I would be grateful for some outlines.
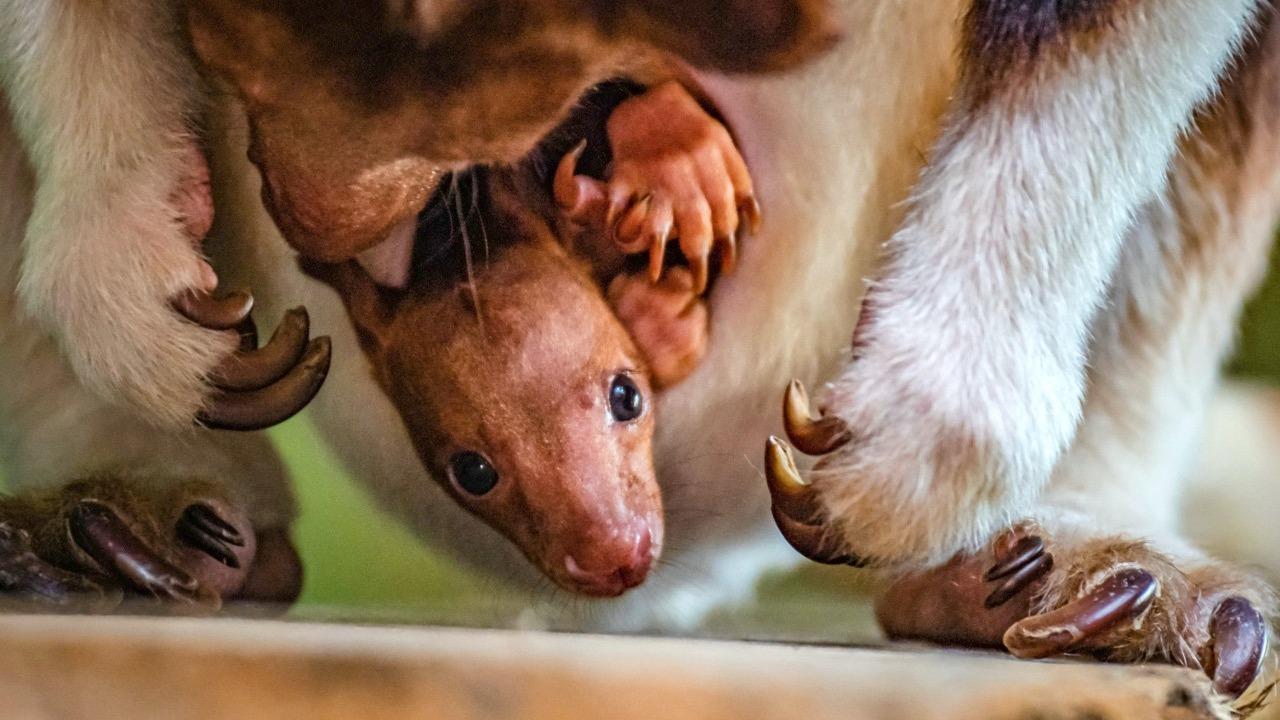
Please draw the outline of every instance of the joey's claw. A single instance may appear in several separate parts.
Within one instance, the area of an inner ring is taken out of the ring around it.
[[[808,394],[803,384],[797,380],[792,380],[785,393],[783,407],[784,428],[789,439],[796,448],[808,455],[826,455],[846,445],[852,438],[852,434],[847,425],[841,418],[834,416],[826,416],[815,419],[812,413]]]
[[[134,587],[159,599],[208,606],[215,610],[221,603],[217,595],[203,588],[195,578],[158,555],[140,539],[116,513],[105,505],[92,501],[82,501],[73,508],[68,518],[68,528],[73,542],[105,571],[112,572],[127,581]]]
[[[649,279],[651,283],[658,283],[662,276],[665,262],[666,245],[670,238],[672,228],[669,223],[650,239],[650,260],[648,270]]]
[[[1010,627],[1003,636],[1004,644],[1013,655],[1023,658],[1043,658],[1059,654],[1081,646],[1088,640],[1102,634],[1128,620],[1132,620],[1145,611],[1155,597],[1158,583],[1153,575],[1145,570],[1131,567],[1119,570],[1105,579],[1083,596],[1056,610],[1024,619]]]
[[[280,379],[265,387],[244,392],[226,392],[215,397],[208,408],[201,412],[198,419],[208,428],[229,430],[259,430],[282,422],[303,409],[314,397],[323,383],[329,368],[331,356],[331,344],[328,337],[321,337],[310,342],[301,360]]]
[[[304,308],[295,308],[288,311],[268,343],[264,347],[241,352],[228,358],[210,374],[210,381],[219,388],[226,391],[245,391],[261,389],[280,379],[297,364],[306,349],[309,335],[309,317]]]
[[[779,438],[770,437],[766,446],[765,470],[773,506],[772,515],[782,535],[794,549],[812,561],[824,564],[845,564],[859,566],[863,564],[862,560],[844,550],[838,537],[832,534],[828,528],[817,521],[820,516],[820,509],[810,483],[805,480],[796,466],[790,450]]]
[[[228,330],[237,328],[249,315],[254,303],[252,295],[244,291],[237,291],[222,297],[214,297],[211,293],[199,290],[188,290],[173,299],[172,306],[178,313],[193,323],[212,330]]]
[[[629,254],[641,251],[650,246],[644,234],[644,225],[652,205],[653,197],[652,193],[647,193],[638,199],[618,217],[616,221],[611,227],[612,238],[622,252]]]
[[[1267,625],[1261,613],[1246,599],[1237,596],[1228,598],[1220,603],[1214,611],[1210,625],[1211,643],[1209,649],[1209,656],[1204,663],[1205,670],[1212,677],[1215,690],[1233,698],[1239,697],[1253,682],[1261,671],[1263,659],[1266,655],[1267,637]]]
[[[762,212],[757,198],[752,195],[739,202],[739,210],[746,223],[748,232],[753,235],[758,234],[762,221]]]

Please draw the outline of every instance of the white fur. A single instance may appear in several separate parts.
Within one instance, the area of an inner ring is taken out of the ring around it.
[[[911,214],[888,245],[889,263],[871,291],[872,309],[856,358],[827,392],[825,400],[860,435],[857,442],[822,464],[814,475],[829,515],[837,521],[854,553],[892,561],[939,562],[963,548],[973,548],[1029,510],[1073,436],[1081,416],[1090,325],[1118,261],[1121,244],[1136,209],[1159,191],[1179,135],[1206,97],[1245,31],[1254,5],[1250,0],[1168,0],[1125,15],[1119,31],[1080,44],[1059,68],[1049,64],[1007,96],[969,108],[969,89],[961,89],[947,129],[913,195]]]
[[[205,375],[236,346],[234,337],[202,329],[184,321],[169,309],[168,300],[183,290],[201,285],[201,255],[184,233],[174,199],[191,142],[189,124],[200,108],[200,82],[181,37],[177,7],[153,0],[0,0],[0,88],[35,174],[35,204],[24,236],[19,295],[24,310],[55,335],[79,379],[108,400],[128,402],[155,422],[189,425],[206,394]]]

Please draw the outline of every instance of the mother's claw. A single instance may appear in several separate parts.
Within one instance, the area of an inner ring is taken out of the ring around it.
[[[300,361],[286,374],[274,383],[258,389],[241,392],[228,391],[215,396],[208,407],[199,414],[198,419],[203,425],[215,429],[248,431],[264,429],[284,421],[303,409],[315,397],[327,375],[331,358],[331,344],[328,337],[322,337],[311,341]]]
[[[835,451],[848,444],[852,438],[852,434],[846,423],[840,417],[832,416],[813,417],[807,392],[803,384],[798,380],[792,380],[788,387],[784,396],[783,409],[784,428],[789,439],[796,448],[808,455],[824,455]]]
[[[779,530],[791,546],[808,559],[823,564],[842,564],[861,566],[865,561],[846,551],[839,537],[820,522],[821,510],[811,484],[800,473],[788,446],[779,438],[771,437],[766,444],[765,471],[773,504],[772,513]]]

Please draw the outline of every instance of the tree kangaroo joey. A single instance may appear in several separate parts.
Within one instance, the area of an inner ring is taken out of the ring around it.
[[[705,351],[708,316],[702,297],[713,271],[731,271],[741,214],[748,224],[759,220],[748,173],[727,131],[672,80],[631,97],[620,86],[595,93],[570,122],[534,153],[554,157],[594,117],[591,152],[586,137],[564,155],[551,176],[531,160],[511,166],[477,167],[448,179],[412,224],[358,259],[337,265],[310,263],[307,270],[339,291],[374,374],[401,416],[424,466],[458,503],[510,539],[534,565],[564,589],[596,596],[615,596],[642,582],[663,547],[662,502],[653,467],[654,391],[675,384],[690,372]]]

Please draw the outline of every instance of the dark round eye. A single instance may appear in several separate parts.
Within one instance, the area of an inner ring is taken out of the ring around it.
[[[639,388],[631,378],[625,375],[618,375],[613,378],[609,391],[609,406],[611,415],[619,422],[629,422],[636,419],[642,414],[644,407],[644,398]]]
[[[499,479],[499,475],[487,459],[477,453],[468,451],[455,454],[450,460],[450,470],[456,483],[464,490],[472,495],[481,496],[487,493],[495,487]]]

